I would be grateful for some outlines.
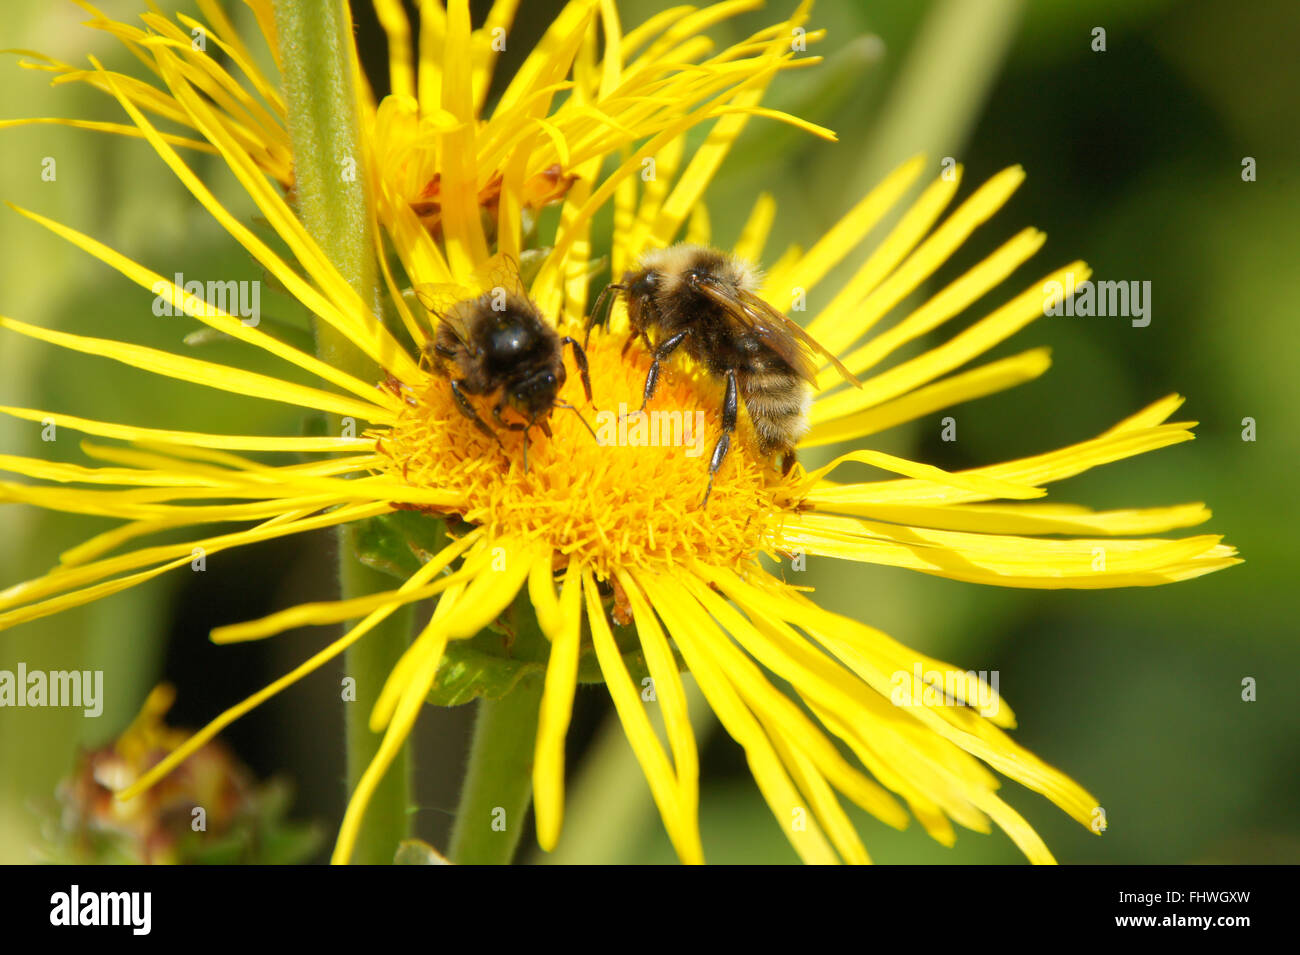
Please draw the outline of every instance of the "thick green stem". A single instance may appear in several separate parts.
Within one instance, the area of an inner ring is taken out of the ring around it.
[[[345,653],[345,674],[355,680],[356,700],[345,705],[347,791],[352,792],[376,753],[382,737],[369,728],[369,716],[378,695],[398,659],[409,646],[413,623],[413,608],[409,604],[396,611]],[[392,864],[399,844],[410,836],[410,809],[413,804],[413,768],[409,745],[404,745],[372,794],[351,860],[355,864]],[[392,588],[394,580],[357,562],[352,541],[355,528],[347,527],[340,532],[340,588],[344,597],[358,596]]]
[[[523,829],[523,823],[532,795],[532,771],[543,681],[539,675],[525,678],[500,700],[480,699],[467,771],[462,787],[449,853],[451,861],[458,864],[509,864],[514,857]],[[541,632],[526,589],[517,596],[508,616],[512,632],[511,655],[520,660],[543,661],[549,656],[549,643]]]
[[[378,273],[370,227],[368,184],[360,142],[352,30],[346,0],[276,0],[274,7],[288,111],[288,123],[294,162],[294,187],[300,218],[338,271],[372,308],[379,319]],[[322,356],[351,372],[376,377],[378,370],[338,331],[323,323],[317,323],[317,347]]]
[[[345,0],[275,0],[275,13],[294,162],[294,188],[300,219],[334,266],[381,320],[381,311],[362,152],[360,148],[351,23]],[[409,643],[412,621],[411,609],[403,607],[347,651],[346,674],[355,680],[356,700],[345,704],[348,791],[352,790],[375,754],[381,737],[368,728],[369,713],[388,674]],[[358,863],[392,863],[399,842],[409,834],[411,770],[408,748],[404,748],[373,795],[351,860]],[[339,533],[340,586],[344,599],[392,588],[391,580],[355,560],[355,527],[342,527]],[[317,353],[323,360],[360,378],[378,380],[380,372],[344,335],[322,322],[315,323]],[[340,434],[343,422],[334,420],[330,427]]]
[[[543,681],[535,677],[522,682],[510,693],[498,701],[480,700],[467,774],[462,790],[449,855],[452,862],[458,864],[508,864],[513,859],[522,831],[524,817],[530,803],[532,788],[531,774]]]

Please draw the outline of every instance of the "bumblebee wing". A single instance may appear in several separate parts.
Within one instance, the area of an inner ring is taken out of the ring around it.
[[[528,294],[522,278],[519,264],[513,255],[502,253],[497,253],[492,258],[489,265],[483,270],[487,280],[483,283],[485,288],[503,288],[522,298],[527,298]]]
[[[462,343],[468,343],[468,330],[465,324],[462,311],[455,306],[466,299],[473,297],[469,290],[459,285],[448,283],[423,283],[413,287],[413,291],[422,306],[437,319],[439,325],[446,328]]]
[[[799,376],[810,383],[815,382],[817,376],[818,356],[826,357],[847,381],[858,387],[862,387],[861,382],[839,361],[837,357],[808,334],[802,327],[754,293],[729,287],[717,282],[701,281],[697,286],[702,293],[725,309],[732,318],[762,337],[765,344],[787,361]]]

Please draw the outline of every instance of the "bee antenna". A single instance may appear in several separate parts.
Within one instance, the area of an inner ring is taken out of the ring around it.
[[[591,425],[576,406],[570,404],[556,401],[556,406],[574,412],[575,414],[587,429],[597,443],[600,444],[600,439]]]

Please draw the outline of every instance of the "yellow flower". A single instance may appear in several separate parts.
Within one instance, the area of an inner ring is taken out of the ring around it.
[[[446,221],[452,233],[453,271],[465,264],[455,253],[485,258],[490,231],[501,222],[500,251],[518,257],[521,213],[561,200],[576,183],[588,190],[605,156],[628,143],[725,115],[764,114],[831,136],[829,132],[787,115],[757,106],[763,90],[776,71],[817,62],[815,58],[795,59],[790,39],[807,17],[806,3],[790,17],[706,59],[712,45],[701,31],[758,4],[749,2],[672,8],[624,35],[613,0],[578,0],[565,6],[521,65],[486,118],[482,115],[497,54],[504,50],[518,0],[497,0],[480,29],[471,30],[467,9],[454,3],[445,14],[437,6],[425,10],[415,57],[411,49],[409,24],[400,2],[380,0],[374,6],[389,38],[391,95],[369,111],[380,220],[399,237],[413,237],[416,219],[436,235]],[[605,57],[596,62],[597,21],[605,38]],[[774,41],[784,52],[773,56]],[[485,227],[477,210],[487,212]]]
[[[73,0],[94,16],[86,25],[112,35],[156,74],[163,59],[206,95],[214,105],[213,117],[247,152],[261,170],[289,190],[293,184],[292,157],[285,121],[285,105],[277,83],[267,78],[258,65],[258,58],[234,27],[217,0],[201,0],[202,21],[178,12],[175,24],[156,9],[139,16],[146,29],[112,19],[84,0]],[[202,138],[159,133],[167,143],[215,155],[216,149],[168,89],[122,73],[95,68],[86,70],[32,50],[16,51],[35,60],[19,62],[22,67],[54,73],[54,83],[82,82],[107,93],[125,96],[144,112],[198,133]],[[0,120],[0,128],[39,124],[59,125],[136,137],[142,134],[136,125],[50,117]],[[278,53],[271,0],[244,0],[253,12],[278,66]],[[231,61],[228,70],[212,54],[220,53]]]
[[[487,117],[483,111],[498,54],[505,50],[519,0],[495,0],[481,28],[473,30],[463,5],[424,4],[416,51],[412,50],[410,22],[398,0],[374,0],[375,12],[389,39],[390,94],[378,103],[361,75],[363,140],[369,145],[379,219],[410,247],[410,229],[420,224],[439,237],[444,218],[453,218],[453,266],[464,269],[461,246],[486,257],[486,231],[495,231],[497,219],[509,224],[501,238],[501,251],[519,257],[520,214],[559,201],[575,183],[593,178],[605,157],[626,144],[666,131],[679,131],[718,116],[764,115],[833,139],[829,130],[757,104],[775,72],[817,64],[819,57],[795,57],[789,38],[807,20],[808,1],[787,18],[711,56],[713,44],[702,31],[761,5],[758,0],[669,9],[623,36],[614,0],[571,0],[521,65]],[[140,15],[144,29],[109,17],[84,0],[73,0],[94,16],[86,25],[113,35],[165,82],[160,86],[114,71],[80,68],[30,50],[20,66],[54,73],[57,83],[80,82],[126,97],[143,112],[191,130],[202,138],[159,133],[170,144],[208,153],[217,152],[187,108],[177,101],[163,71],[173,71],[203,93],[213,107],[209,119],[245,150],[256,165],[292,196],[294,175],[284,99],[217,0],[201,2],[202,20],[178,12],[175,23],[156,10]],[[0,128],[47,123],[139,137],[135,125],[43,117],[0,121]],[[271,0],[246,0],[278,69],[279,48]],[[419,253],[435,258],[434,281],[452,281],[439,250],[427,245]],[[596,61],[597,22],[603,26],[605,57]],[[226,70],[211,54],[219,51],[231,60]],[[823,37],[816,31],[800,35],[807,44]]]
[[[705,460],[676,445],[598,444],[575,414],[554,413],[549,436],[531,436],[525,472],[521,435],[504,433],[499,447],[456,410],[445,382],[416,360],[431,331],[381,257],[392,300],[412,341],[408,350],[331,267],[249,148],[168,50],[155,47],[155,62],[185,120],[215,148],[292,253],[306,280],[216,201],[114,76],[98,75],[150,144],[211,214],[316,317],[349,338],[389,376],[382,382],[362,381],[192,298],[166,280],[80,232],[23,212],[207,324],[319,377],[319,388],[112,340],[87,338],[0,318],[1,328],[175,378],[355,418],[370,426],[359,438],[290,437],[161,431],[21,408],[1,412],[130,443],[127,447],[85,444],[86,453],[110,466],[93,468],[5,456],[5,469],[49,484],[0,483],[0,497],[60,510],[123,517],[128,522],[66,553],[58,569],[0,593],[0,628],[101,598],[191,562],[193,555],[410,509],[457,518],[452,541],[391,592],[298,607],[212,633],[219,642],[265,638],[297,626],[361,621],[280,680],[219,716],[124,793],[127,798],[152,784],[240,715],[338,655],[401,606],[436,596],[435,612],[390,675],[370,717],[384,741],[349,802],[333,859],[347,862],[369,797],[447,671],[450,645],[473,638],[523,595],[549,643],[533,773],[538,839],[549,850],[562,829],[564,743],[583,651],[592,652],[681,860],[704,861],[698,818],[698,760],[679,669],[683,664],[745,756],[779,826],[805,861],[869,861],[839,796],[899,828],[913,815],[933,838],[951,845],[955,823],[982,832],[998,824],[1035,863],[1053,858],[1029,824],[997,795],[996,771],[1042,794],[1083,824],[1098,829],[1097,799],[1010,739],[1015,716],[987,681],[912,651],[871,627],[826,611],[759,561],[794,552],[909,568],[962,580],[1022,587],[1145,586],[1190,578],[1238,562],[1218,537],[1148,538],[1207,519],[1203,505],[1095,512],[1071,505],[1034,503],[1047,484],[1106,463],[1192,438],[1189,423],[1167,423],[1181,399],[1163,399],[1092,440],[1036,457],[954,473],[862,447],[815,471],[778,478],[758,455],[747,420],[704,509]],[[887,329],[861,341],[1005,202],[1024,176],[1015,167],[990,179],[941,222],[960,185],[960,175],[930,184],[868,256],[854,250],[902,200],[925,166],[918,158],[898,168],[806,253],[792,248],[775,260],[761,294],[784,310],[795,293],[826,301],[807,327],[866,382],[860,391],[825,373],[802,448],[856,441],[899,423],[1036,377],[1049,366],[1043,349],[959,371],[1043,313],[1043,283],[1088,272],[1081,262],[1058,269],[933,350],[876,371],[896,350],[957,316],[1027,260],[1044,238],[1027,229]],[[669,122],[600,180],[600,155],[583,156],[556,223],[528,292],[565,332],[577,332],[590,305],[592,215],[613,200],[612,272],[618,276],[645,250],[686,238],[713,242],[701,196],[755,106],[746,100],[742,111],[696,112]],[[499,134],[519,137],[498,196],[495,254],[478,211],[486,162],[476,148],[444,152],[439,181],[447,190],[437,231],[418,221],[401,189],[390,190],[385,226],[409,282],[482,283],[483,269],[526,250],[522,226],[539,140],[523,124]],[[440,106],[459,120],[434,136],[475,136],[483,130],[468,83],[484,38],[471,33],[464,3],[447,16]],[[635,343],[622,355],[621,313],[609,334],[596,334],[589,348],[596,411],[637,406],[650,357]],[[720,430],[720,387],[697,369],[677,366],[648,409],[704,423],[701,447],[711,447]],[[581,91],[619,89],[619,61],[582,65],[595,40],[589,18],[575,40],[574,123],[560,138],[580,142]],[[738,87],[759,92],[788,47],[788,21],[768,33]],[[733,251],[759,259],[775,218],[774,202],[761,196]],[[253,527],[164,545],[131,546],[140,536],[204,523],[252,521]],[[665,719],[666,749],[648,718],[628,657],[642,660]],[[330,454],[309,464],[265,465],[241,452]],[[685,127],[713,116],[709,140],[686,161]],[[851,260],[858,265],[834,295],[815,295],[832,269]],[[869,465],[890,478],[830,480],[847,465]],[[377,182],[394,173],[377,134],[372,142]],[[618,48],[617,20],[600,4],[607,49]],[[576,375],[570,375],[561,399],[585,406]],[[415,82],[400,59],[393,61],[395,90]],[[657,176],[641,184],[643,159],[655,158]],[[798,702],[772,684],[773,675],[794,689]],[[387,6],[390,35],[404,29]]]

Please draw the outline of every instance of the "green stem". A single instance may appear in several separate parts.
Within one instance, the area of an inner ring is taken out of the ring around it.
[[[356,681],[356,700],[344,705],[347,787],[351,794],[375,755],[382,737],[369,728],[369,716],[378,695],[399,658],[409,646],[414,620],[413,608],[409,604],[397,610],[345,653],[345,673]],[[372,795],[350,861],[357,864],[392,864],[399,844],[410,836],[410,809],[413,804],[413,767],[409,744],[404,744]],[[392,589],[393,579],[356,561],[353,540],[357,527],[343,527],[339,534],[340,589],[345,598]]]
[[[359,118],[353,78],[355,66],[351,22],[345,0],[275,0],[274,8],[288,111],[288,124],[294,161],[294,188],[301,220],[335,267],[380,319],[378,270],[370,230],[370,199],[359,140]],[[317,351],[350,372],[376,377],[379,371],[343,335],[324,323],[317,323]]]
[[[544,684],[540,675],[524,678],[499,700],[480,698],[468,766],[460,797],[448,856],[456,864],[508,864],[513,860],[532,793],[532,772],[540,703]],[[509,613],[511,655],[518,660],[545,661],[549,655],[549,645],[538,624],[526,587],[516,598]]]
[[[515,689],[500,700],[480,699],[467,774],[462,790],[449,855],[452,862],[458,864],[510,864],[522,833],[524,817],[531,799],[532,785],[531,774],[543,681],[537,676],[521,682]]]
[[[345,0],[277,0],[274,5],[294,162],[294,190],[301,220],[337,270],[372,309],[377,321],[382,319],[376,265],[371,242],[369,206],[359,129],[350,15]],[[355,681],[356,700],[345,705],[348,791],[352,790],[377,751],[380,737],[369,729],[368,718],[381,686],[409,642],[413,616],[409,607],[395,612],[347,652],[344,668]],[[405,746],[373,795],[352,859],[356,863],[392,863],[399,842],[409,834],[409,807],[411,803],[411,763]],[[341,527],[339,533],[340,589],[345,599],[392,588],[390,579],[354,560],[356,527]],[[321,321],[315,327],[317,354],[325,361],[360,378],[378,380],[381,372],[344,335]],[[330,427],[340,434],[342,422],[333,420]]]

